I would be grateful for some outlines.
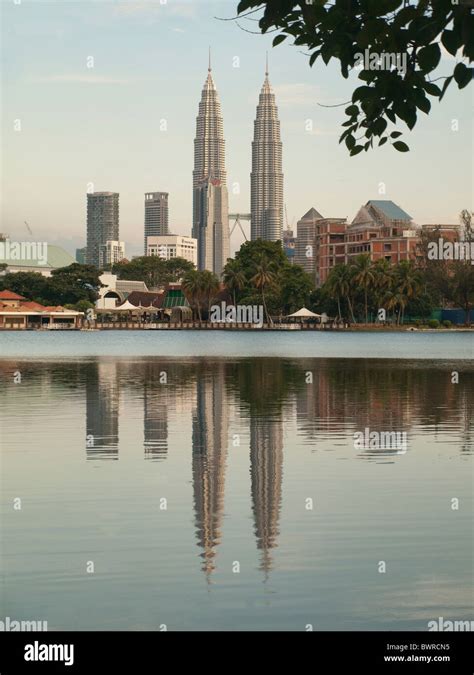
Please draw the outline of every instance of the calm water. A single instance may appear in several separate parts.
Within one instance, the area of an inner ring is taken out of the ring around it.
[[[472,487],[474,361],[429,359],[425,349],[422,360],[252,357],[248,358],[126,357],[127,349],[141,352],[149,342],[169,346],[170,335],[119,334],[127,341],[121,357],[79,356],[104,336],[94,334],[2,335],[0,369],[1,468],[2,576],[0,618],[47,620],[49,629],[111,630],[158,630],[163,623],[171,630],[304,630],[309,623],[317,630],[395,629],[426,630],[428,621],[440,618],[474,620],[473,578]],[[354,433],[365,429],[407,432],[408,451],[354,449]],[[445,357],[468,347],[464,334],[444,336]],[[339,340],[347,336],[316,336],[318,344],[330,349],[327,338]],[[177,354],[191,337],[175,335]],[[404,335],[385,336],[398,347]],[[308,349],[314,336],[297,336]],[[117,346],[117,333],[109,334],[112,353]],[[276,347],[273,335],[267,337],[268,353]],[[459,371],[459,384],[451,384],[452,370]],[[14,498],[21,498],[21,510],[13,509]],[[380,560],[386,563],[386,573],[379,573]],[[203,349],[203,333],[195,342]]]
[[[59,332],[0,332],[0,356],[121,356],[224,356],[259,356],[356,358],[469,359],[474,359],[474,332],[439,331],[427,332],[366,332],[234,331],[116,331],[73,332],[69,333]]]

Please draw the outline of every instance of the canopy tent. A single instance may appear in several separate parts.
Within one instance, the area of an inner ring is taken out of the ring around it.
[[[287,315],[286,319],[287,318],[321,318],[322,315],[314,313],[304,307],[293,314]]]
[[[132,304],[127,300],[121,305],[116,307],[111,311],[139,311],[142,309]]]

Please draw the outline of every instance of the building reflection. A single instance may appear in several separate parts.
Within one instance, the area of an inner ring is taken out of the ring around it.
[[[119,456],[119,411],[121,400],[127,428],[132,430],[136,419],[136,403],[143,406],[144,458],[155,460],[166,459],[180,420],[187,436],[191,425],[191,463],[194,519],[202,569],[209,582],[216,567],[216,557],[223,531],[225,486],[229,438],[240,423],[249,429],[250,473],[249,485],[254,534],[259,555],[259,568],[267,578],[274,564],[274,554],[279,545],[285,439],[284,431],[289,424],[302,442],[312,450],[341,451],[356,460],[398,462],[399,449],[352,449],[354,434],[368,429],[380,432],[408,432],[408,453],[415,449],[424,434],[439,435],[439,443],[445,443],[450,429],[462,452],[473,453],[473,443],[471,406],[474,387],[473,371],[460,372],[459,384],[452,384],[450,365],[433,368],[420,362],[410,367],[379,361],[298,359],[272,359],[190,360],[186,362],[161,363],[155,360],[131,363],[115,360],[100,360],[51,370],[43,364],[27,375],[29,382],[36,381],[48,397],[59,397],[66,389],[85,387],[86,409],[86,459],[116,460]],[[126,403],[132,400],[135,417],[130,417]],[[166,384],[160,380],[164,371],[167,377]],[[18,365],[9,363],[9,372]]]
[[[120,389],[118,374],[118,360],[104,361],[85,364],[86,417],[86,459],[98,459],[117,460],[119,452],[119,411]]]
[[[267,421],[261,418],[252,418],[250,424],[250,463],[252,507],[254,518],[254,529],[258,548],[261,552],[260,568],[267,576],[272,566],[272,560],[271,551],[278,546],[277,538],[279,534],[279,522],[282,494],[283,454],[283,433],[282,422],[278,420]]]
[[[160,364],[147,364],[143,374],[143,409],[144,431],[144,453],[145,459],[158,460],[166,458],[168,447],[168,408],[167,373],[166,376],[166,381],[163,381],[163,371]]]
[[[199,368],[196,377],[196,406],[192,415],[192,474],[196,532],[203,562],[202,568],[208,579],[215,568],[216,549],[220,542],[224,505],[225,474],[228,448],[229,404],[227,396],[225,377],[225,364],[220,362],[207,371],[204,366]]]

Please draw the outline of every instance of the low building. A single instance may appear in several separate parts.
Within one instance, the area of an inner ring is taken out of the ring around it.
[[[44,306],[38,303],[30,301],[19,295],[8,290],[0,291],[0,329],[9,330],[57,329],[81,329],[84,313],[58,306]]]
[[[176,257],[181,257],[197,266],[197,239],[180,235],[172,235],[147,236],[147,256],[157,256],[166,260],[169,260]]]
[[[148,292],[148,288],[143,281],[125,280],[118,279],[117,275],[110,273],[103,273],[99,278],[102,286],[99,290],[99,297],[95,304],[98,309],[112,308],[124,302],[132,292],[136,291],[141,292]]]

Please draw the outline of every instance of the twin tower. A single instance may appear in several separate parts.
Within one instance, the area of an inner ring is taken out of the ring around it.
[[[217,91],[212,76],[211,63],[202,93],[196,124],[196,137],[194,143],[193,199],[193,237],[197,239],[198,253],[198,268],[214,271],[219,277],[230,254],[229,218],[227,180],[225,161],[225,145],[222,113]],[[283,224],[283,193],[282,148],[279,119],[274,94],[269,83],[267,63],[264,83],[261,90],[254,127],[254,138],[252,144],[251,194],[251,239],[281,240]]]

